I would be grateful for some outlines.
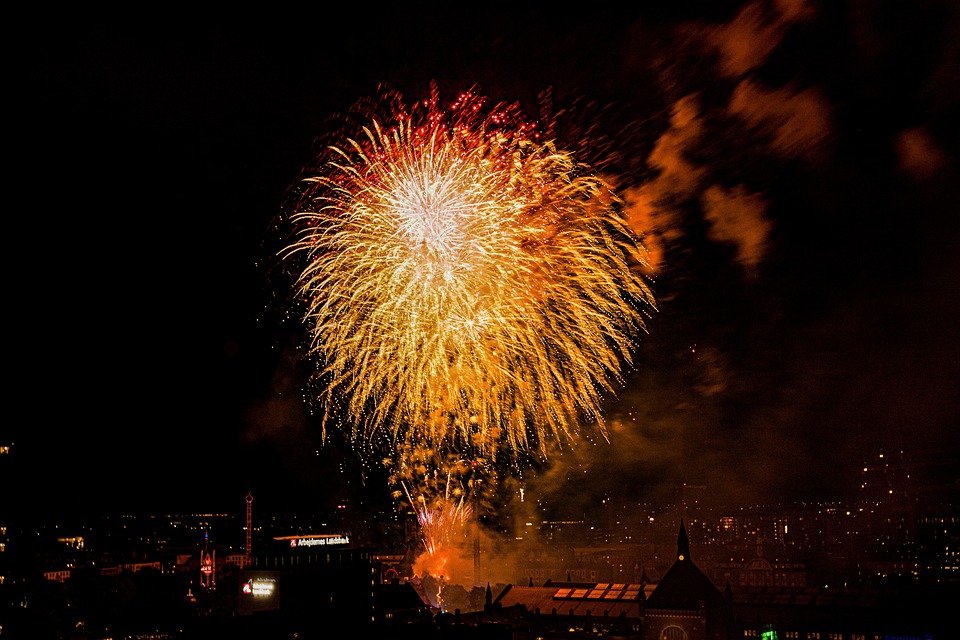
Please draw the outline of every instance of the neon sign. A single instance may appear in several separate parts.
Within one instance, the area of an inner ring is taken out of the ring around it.
[[[255,597],[269,597],[274,594],[276,587],[276,579],[272,578],[266,578],[258,577],[249,579],[242,585],[242,594],[249,595]]]
[[[319,546],[348,545],[350,542],[348,535],[334,534],[336,535],[321,535],[302,537],[293,537],[289,538],[289,544],[290,548],[295,548]]]

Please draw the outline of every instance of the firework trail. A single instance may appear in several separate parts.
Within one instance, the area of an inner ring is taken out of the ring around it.
[[[494,485],[496,473],[483,459],[469,461],[450,454],[439,456],[436,450],[420,446],[401,445],[395,457],[383,459],[383,466],[391,471],[389,481],[395,488],[393,498],[398,501],[405,497],[408,505],[416,515],[420,530],[425,554],[431,558],[439,558],[440,551],[459,538],[463,537],[465,527],[474,515],[474,504],[479,505],[486,491]]]
[[[456,561],[464,552],[472,534],[476,537],[482,513],[493,511],[492,505],[498,486],[498,470],[491,460],[480,457],[467,458],[421,445],[404,443],[399,445],[394,455],[382,459],[381,463],[389,472],[388,482],[393,488],[391,495],[402,511],[408,509],[416,516],[420,537],[420,550],[413,566],[415,575],[428,575],[449,580],[454,578],[465,579],[463,568]]]
[[[624,223],[619,200],[605,182],[572,156],[540,137],[514,106],[491,105],[471,92],[442,109],[435,95],[408,108],[400,99],[328,148],[306,172],[290,220],[295,231],[282,256],[297,261],[297,287],[320,379],[325,431],[333,414],[355,442],[423,443],[448,450],[468,450],[494,458],[498,451],[526,451],[573,439],[579,424],[599,424],[601,396],[620,381],[621,367],[630,362],[632,344],[654,302],[641,274],[646,258],[639,240]]]
[[[448,493],[443,500],[428,501],[425,495],[418,494],[416,500],[411,496],[409,488],[404,483],[404,491],[411,506],[415,511],[422,535],[425,551],[429,556],[433,557],[455,540],[458,534],[462,533],[463,527],[470,521],[472,513],[471,507],[465,503],[465,496],[462,492],[458,498],[452,500]]]

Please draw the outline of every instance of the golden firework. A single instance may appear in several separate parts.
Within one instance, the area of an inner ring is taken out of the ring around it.
[[[296,232],[284,256],[300,259],[297,282],[312,351],[318,358],[328,416],[335,407],[347,416],[351,437],[369,442],[385,434],[394,442],[418,442],[444,449],[468,449],[491,457],[503,450],[518,451],[571,439],[584,421],[602,426],[600,408],[603,392],[613,391],[654,300],[641,274],[645,259],[642,244],[624,223],[619,200],[603,179],[550,141],[540,141],[533,126],[502,106],[488,106],[480,96],[465,94],[444,110],[433,100],[396,108],[383,118],[374,118],[327,150],[304,180],[302,194],[291,217]]]

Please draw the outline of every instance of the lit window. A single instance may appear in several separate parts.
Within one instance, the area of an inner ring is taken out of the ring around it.
[[[688,640],[688,635],[684,629],[675,625],[667,626],[661,631],[660,640]]]

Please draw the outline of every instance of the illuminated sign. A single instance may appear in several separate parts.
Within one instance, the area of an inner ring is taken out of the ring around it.
[[[249,579],[243,583],[242,590],[243,594],[255,597],[272,597],[276,589],[276,578],[270,578],[258,577]]]
[[[336,545],[342,545],[349,544],[349,538],[346,536],[334,536],[327,538],[301,538],[296,541],[296,546],[299,547],[319,546]]]
[[[287,540],[291,549],[319,546],[338,546],[349,545],[350,541],[348,535],[344,534],[319,534],[315,535],[278,537],[273,539],[280,541]]]
[[[275,572],[265,572],[261,571],[249,572],[244,571],[241,575],[240,583],[239,614],[245,615],[261,611],[279,610],[280,584],[280,576]]]

